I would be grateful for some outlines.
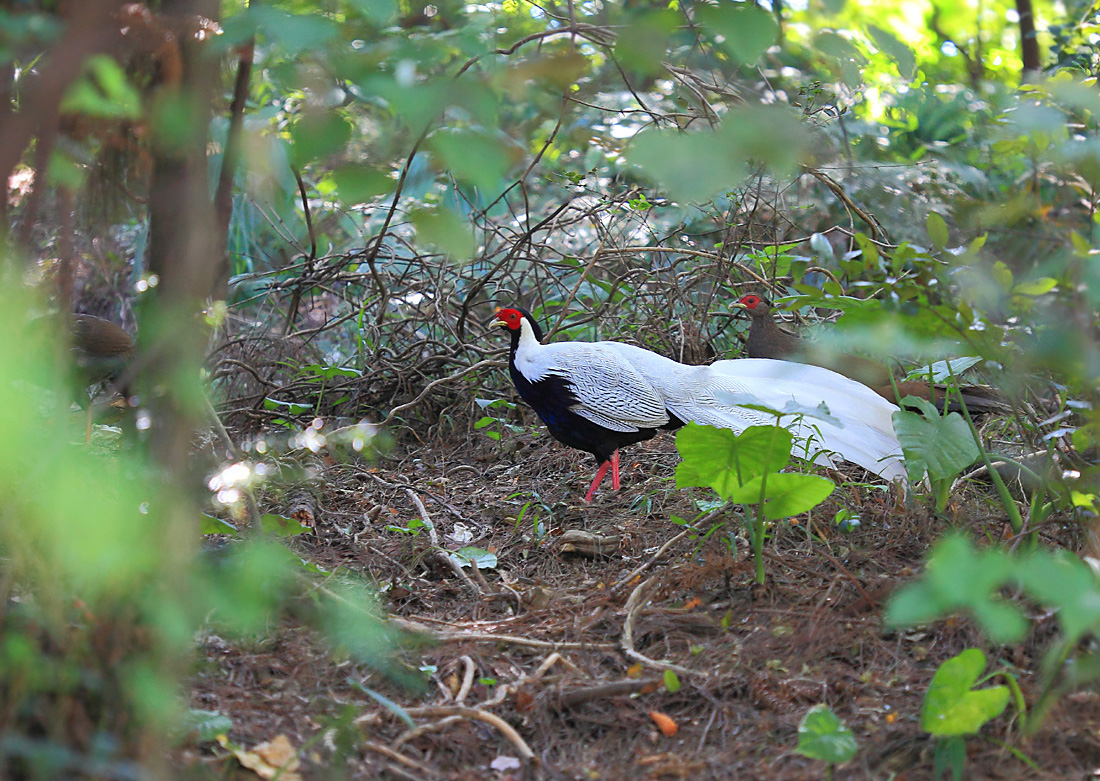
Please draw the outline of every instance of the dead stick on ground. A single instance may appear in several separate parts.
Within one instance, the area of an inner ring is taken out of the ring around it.
[[[365,749],[373,751],[419,772],[423,774],[423,777],[441,777],[438,772],[410,758],[405,756],[385,745],[372,741],[366,741],[362,744]]]
[[[432,557],[445,566],[451,569],[460,580],[480,598],[482,594],[480,587],[466,575],[462,568],[453,558],[440,548],[438,534],[433,521],[420,497],[412,489],[404,488],[405,492],[413,502],[420,514],[421,518],[429,533],[429,540],[433,549]]]
[[[502,643],[560,651],[565,650],[582,650],[613,651],[619,647],[613,643],[561,642],[549,641],[517,636],[482,632],[464,632],[460,630],[446,631],[437,631],[415,621],[390,616],[388,623],[404,630],[422,635],[428,640],[439,643],[446,642],[483,642]]]
[[[473,685],[476,668],[474,662],[467,654],[460,658],[465,667],[463,679],[460,689],[455,699],[457,704],[463,704],[465,699]]]
[[[438,721],[423,724],[415,728],[407,730],[396,738],[393,742],[393,747],[396,749],[411,741],[416,739],[427,733],[439,731],[457,722],[465,720],[462,717],[457,715],[444,718]]]
[[[663,682],[661,678],[617,681],[590,687],[578,688],[560,692],[555,703],[560,709],[594,701],[601,701],[607,699],[641,692],[651,687],[655,690]]]
[[[643,664],[654,668],[671,670],[679,674],[689,676],[701,676],[705,677],[705,673],[689,669],[672,663],[655,660],[636,651],[634,647],[633,636],[635,616],[642,606],[646,595],[650,588],[656,581],[656,577],[651,577],[637,586],[630,595],[625,606],[626,616],[624,623],[622,637],[622,649],[625,655]]]
[[[632,581],[650,567],[662,556],[677,542],[689,534],[696,530],[692,527],[688,527],[662,545],[654,555],[648,560],[623,577],[610,588],[612,592],[616,591]]]
[[[519,753],[524,761],[531,763],[538,763],[538,758],[525,741],[511,725],[495,714],[475,708],[463,706],[429,706],[406,709],[410,716],[437,717],[448,717],[455,716],[482,721],[496,728],[515,748]]]

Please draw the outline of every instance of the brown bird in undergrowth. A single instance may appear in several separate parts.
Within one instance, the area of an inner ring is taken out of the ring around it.
[[[748,357],[786,360],[822,366],[866,385],[884,398],[895,402],[907,396],[914,396],[932,401],[942,413],[946,402],[948,410],[959,408],[954,398],[948,401],[948,386],[940,384],[930,385],[927,380],[893,380],[893,372],[885,363],[858,356],[815,349],[812,343],[781,328],[775,319],[769,302],[758,295],[748,293],[736,303],[752,317],[746,345]],[[961,394],[968,410],[974,413],[1005,413],[1012,410],[996,390],[988,386],[960,386]]]
[[[118,378],[133,357],[135,344],[131,335],[120,326],[108,320],[86,314],[74,314],[72,326],[72,348],[74,359],[82,380],[86,380],[85,387]]]
[[[125,398],[128,394],[127,388],[114,388],[113,384],[123,375],[134,356],[135,343],[133,337],[120,326],[108,320],[86,314],[76,314],[72,316],[71,348],[75,372],[74,393],[80,406],[87,409],[86,440],[90,442],[92,413],[92,404],[101,392],[104,385]],[[94,388],[90,396],[87,391]]]

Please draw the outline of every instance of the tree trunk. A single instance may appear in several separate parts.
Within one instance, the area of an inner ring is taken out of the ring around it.
[[[1040,55],[1037,38],[1031,0],[1016,0],[1016,7],[1019,19],[1022,65],[1022,82],[1032,82],[1041,69]]]

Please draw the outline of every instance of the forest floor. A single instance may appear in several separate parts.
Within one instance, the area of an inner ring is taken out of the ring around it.
[[[675,489],[673,474],[678,458],[671,435],[626,450],[620,492],[605,484],[590,507],[578,501],[591,477],[591,458],[539,436],[515,434],[498,443],[481,436],[453,448],[424,448],[404,459],[329,465],[314,485],[313,530],[288,543],[319,567],[365,577],[380,587],[385,613],[433,635],[433,642],[404,648],[400,658],[424,683],[410,690],[340,653],[289,616],[264,639],[243,642],[208,634],[201,644],[190,705],[232,718],[227,742],[245,750],[283,735],[301,755],[300,778],[487,779],[825,779],[826,765],[795,753],[799,723],[812,706],[825,703],[851,728],[860,748],[854,760],[836,769],[834,778],[933,779],[934,740],[919,727],[921,701],[939,664],[970,646],[985,649],[992,669],[1012,669],[1029,703],[1035,701],[1039,662],[1055,620],[1032,610],[1035,627],[1027,644],[995,647],[963,616],[908,631],[886,628],[881,615],[891,592],[917,576],[929,547],[955,524],[979,538],[1002,538],[1008,523],[992,497],[973,487],[952,502],[947,519],[932,517],[923,505],[864,485],[843,485],[811,517],[775,526],[766,548],[767,584],[754,585],[752,558],[733,509],[719,510],[698,528],[725,525],[704,539],[669,519],[697,517],[709,491]],[[967,774],[973,778],[1085,778],[1100,768],[1100,693],[1084,689],[1064,697],[1035,737],[1022,743],[1012,707],[967,742]],[[466,582],[432,556],[427,534],[395,530],[429,514],[443,549],[471,545],[496,553],[496,567],[465,570]],[[188,776],[255,779],[221,743],[184,746],[175,759]],[[859,527],[842,534],[832,520],[841,506],[859,515]],[[650,713],[662,713],[676,724],[675,735],[662,732]],[[1054,528],[1052,543],[1072,546],[1075,533]]]

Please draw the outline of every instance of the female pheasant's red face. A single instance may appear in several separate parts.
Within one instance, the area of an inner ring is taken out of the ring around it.
[[[739,299],[738,303],[749,309],[754,309],[762,302],[760,298],[753,294],[748,294]]]
[[[496,318],[492,321],[492,325],[507,327],[511,330],[519,330],[521,326],[523,318],[522,313],[515,309],[509,308],[504,309],[499,309],[496,314]]]

